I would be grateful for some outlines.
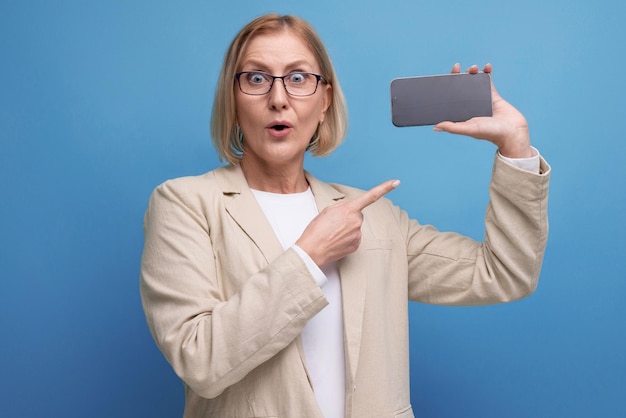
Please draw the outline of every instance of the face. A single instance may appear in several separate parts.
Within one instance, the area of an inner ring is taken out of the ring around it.
[[[235,100],[237,112],[237,121],[244,135],[244,151],[241,163],[248,165],[261,165],[267,167],[279,167],[289,165],[302,165],[306,149],[319,123],[323,120],[331,99],[331,86],[319,82],[316,93],[310,96],[296,97],[288,95],[281,80],[276,79],[269,93],[265,95],[255,96],[242,93],[235,82]],[[320,73],[320,68],[313,54],[304,42],[296,35],[282,31],[278,33],[259,35],[250,41],[242,57],[241,71],[261,71],[277,76],[285,75],[295,71]]]

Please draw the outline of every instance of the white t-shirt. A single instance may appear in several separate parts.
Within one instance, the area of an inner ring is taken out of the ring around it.
[[[306,192],[290,194],[280,194],[251,190],[284,249],[294,247],[309,269],[328,300],[329,304],[307,323],[301,334],[308,372],[312,381],[316,398],[325,418],[342,418],[345,413],[345,364],[343,336],[343,314],[339,274],[336,262],[329,263],[319,268],[304,251],[294,244],[318,212],[314,197],[309,187]]]

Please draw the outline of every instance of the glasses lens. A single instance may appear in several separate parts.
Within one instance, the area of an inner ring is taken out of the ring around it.
[[[260,72],[242,72],[238,78],[241,90],[246,94],[259,95],[266,94],[270,89],[272,85],[272,78],[270,75]]]
[[[288,93],[297,96],[306,96],[314,94],[316,90],[318,81],[316,75],[309,73],[301,73],[292,73],[288,75],[283,79]]]

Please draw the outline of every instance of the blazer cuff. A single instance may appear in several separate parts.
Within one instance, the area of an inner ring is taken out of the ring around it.
[[[503,156],[498,150],[497,156],[507,163],[523,170],[538,174],[540,173],[540,163],[541,157],[537,149],[531,146],[533,156],[528,158],[511,158]]]

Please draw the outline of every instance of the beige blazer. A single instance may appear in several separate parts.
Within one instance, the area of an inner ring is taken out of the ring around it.
[[[299,335],[307,321],[327,305],[325,297],[294,250],[284,251],[252,194],[239,167],[230,165],[199,176],[169,180],[154,190],[145,218],[145,243],[141,269],[140,289],[147,321],[156,343],[186,387],[185,417],[241,418],[246,417],[322,417],[309,378]],[[364,210],[363,238],[359,250],[339,261],[344,314],[346,369],[346,417],[413,417],[409,393],[408,300],[437,304],[468,305],[504,302],[524,297],[536,289],[547,237],[547,202],[550,167],[542,160],[539,176],[514,168],[497,157],[494,165],[484,243],[453,233],[443,233],[408,218],[407,214],[384,198]],[[319,209],[363,193],[355,188],[323,183],[306,173]]]

